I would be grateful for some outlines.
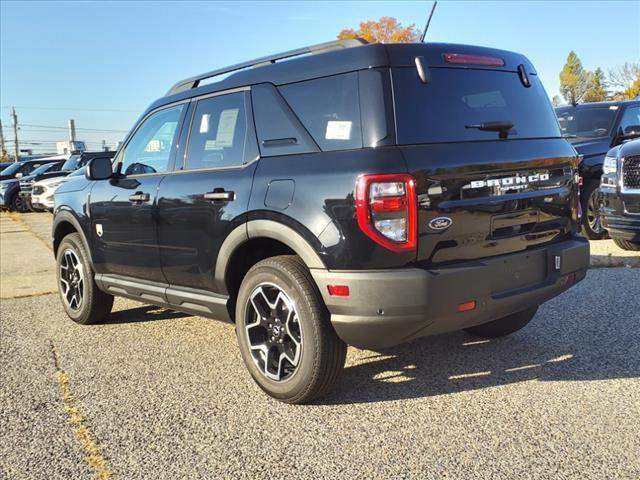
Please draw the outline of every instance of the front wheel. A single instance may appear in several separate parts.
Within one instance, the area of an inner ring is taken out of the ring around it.
[[[16,194],[12,200],[10,204],[10,210],[15,212],[24,213],[28,211],[28,207],[26,203],[19,194]]]
[[[94,280],[94,274],[81,236],[77,233],[68,234],[61,242],[56,255],[58,287],[63,306],[68,316],[74,321],[81,324],[87,324],[96,323],[102,320],[110,313],[113,303],[114,297],[99,290]]]
[[[508,335],[517,331],[523,328],[532,320],[536,313],[538,307],[532,307],[532,308],[515,313],[487,323],[472,327],[466,328],[465,331],[475,336],[486,338],[495,338]]]
[[[583,228],[587,237],[592,240],[599,240],[607,237],[607,232],[602,223],[600,212],[602,196],[599,187],[599,178],[588,182],[583,190],[581,199],[583,215]]]
[[[347,347],[337,336],[330,322],[328,313],[309,271],[298,256],[279,256],[266,259],[253,266],[243,280],[238,294],[236,310],[236,334],[244,362],[254,380],[266,393],[280,401],[297,404],[308,402],[327,393],[336,381],[344,365]]]
[[[614,243],[620,248],[624,250],[631,251],[640,251],[640,242],[634,242],[626,240],[620,239],[614,239]]]

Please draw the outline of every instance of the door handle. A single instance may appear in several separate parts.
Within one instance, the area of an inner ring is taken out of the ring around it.
[[[129,201],[133,203],[149,202],[150,196],[148,193],[141,192],[137,192],[129,196]]]
[[[205,200],[214,201],[231,201],[235,200],[235,192],[231,191],[225,191],[221,189],[217,188],[213,190],[215,191],[205,193],[204,196]]]

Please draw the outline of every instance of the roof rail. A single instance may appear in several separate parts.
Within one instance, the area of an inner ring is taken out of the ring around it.
[[[207,79],[251,67],[256,67],[274,63],[277,61],[306,54],[312,54],[325,53],[330,51],[349,48],[367,44],[367,41],[359,38],[348,39],[332,41],[291,50],[277,54],[264,57],[222,68],[191,77],[178,82],[167,92],[167,96],[171,95],[197,87],[201,81]]]

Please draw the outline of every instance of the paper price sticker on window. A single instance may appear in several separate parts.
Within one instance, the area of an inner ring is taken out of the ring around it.
[[[325,139],[330,140],[349,140],[351,135],[352,121],[328,121],[326,130]]]

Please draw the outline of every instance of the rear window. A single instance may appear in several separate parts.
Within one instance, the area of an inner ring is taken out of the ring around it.
[[[280,86],[279,90],[284,98],[318,145],[324,151],[362,148],[362,128],[361,130],[357,73],[349,73]]]
[[[430,81],[427,85],[420,82],[415,68],[397,68],[392,70],[395,100],[398,144],[409,144],[488,140],[497,139],[499,134],[494,131],[485,131],[466,127],[489,122],[505,121],[513,123],[514,127],[509,133],[509,139],[560,137],[560,133],[554,111],[536,75],[530,75],[531,87],[527,88],[523,85],[517,73],[491,70],[431,67],[430,72]]]

